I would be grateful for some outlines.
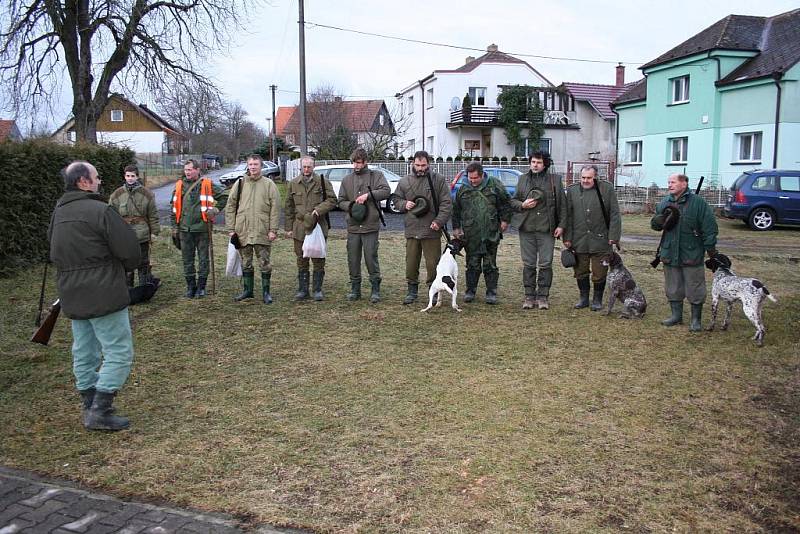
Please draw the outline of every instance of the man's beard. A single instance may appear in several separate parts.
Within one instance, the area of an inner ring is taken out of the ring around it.
[[[423,177],[427,174],[428,170],[427,169],[423,171],[415,170],[415,176],[418,177]]]

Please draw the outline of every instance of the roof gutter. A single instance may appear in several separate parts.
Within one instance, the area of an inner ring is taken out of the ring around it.
[[[421,99],[420,97],[421,105],[421,112],[420,110],[421,124],[422,150],[425,151],[425,98],[424,81],[430,78],[430,77],[417,81],[421,91]]]
[[[774,129],[774,137],[773,158],[772,167],[773,169],[777,168],[779,139],[779,127],[782,92],[782,88],[780,84],[780,81],[783,76],[782,72],[778,71],[778,72],[773,73],[773,81],[775,84],[777,89],[775,114]]]

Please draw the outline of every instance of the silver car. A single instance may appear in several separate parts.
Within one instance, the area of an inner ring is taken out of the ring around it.
[[[338,198],[340,186],[342,181],[345,176],[353,172],[353,165],[344,164],[340,165],[324,165],[315,167],[314,172],[322,176],[327,180],[331,182],[335,194]],[[369,168],[382,172],[390,187],[391,192],[394,193],[401,178],[400,176],[385,168],[369,164]],[[386,200],[382,200],[381,207],[385,210],[394,213],[400,212],[392,205],[387,206]]]
[[[226,187],[230,187],[234,184],[236,180],[246,175],[247,171],[247,162],[239,163],[235,169],[220,176],[219,181]],[[261,175],[273,179],[280,176],[280,168],[274,163],[270,161],[264,161],[262,165]]]

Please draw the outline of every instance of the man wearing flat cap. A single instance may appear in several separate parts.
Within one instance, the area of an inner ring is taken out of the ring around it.
[[[426,270],[426,282],[429,287],[434,282],[442,248],[441,242],[442,230],[450,218],[452,205],[448,181],[443,176],[431,170],[429,166],[430,157],[426,151],[419,151],[414,154],[413,172],[402,178],[397,185],[395,207],[405,213],[406,261],[406,277],[408,290],[402,304],[411,304],[417,299],[419,282],[419,267],[424,254]]]
[[[718,228],[713,211],[705,200],[691,191],[688,186],[688,176],[681,174],[674,174],[668,177],[669,195],[660,202],[651,221],[651,229],[663,232],[663,238],[659,258],[664,267],[665,291],[671,310],[671,316],[661,323],[667,327],[683,323],[683,300],[688,300],[691,306],[691,322],[689,330],[694,333],[701,330],[702,309],[706,295],[706,286],[703,262],[704,250],[711,259],[716,253],[716,247]]]
[[[319,224],[326,239],[329,231],[329,226],[327,214],[336,207],[336,198],[331,183],[314,172],[315,159],[305,155],[301,160],[301,174],[288,183],[285,205],[285,225],[287,236],[293,239],[298,271],[298,290],[294,299],[300,301],[309,299],[310,264],[313,264],[313,297],[315,301],[321,301],[325,298],[322,289],[326,258],[304,258],[302,249],[305,236],[311,234],[317,224]]]
[[[364,148],[358,148],[350,155],[353,166],[353,172],[345,176],[340,187],[338,202],[339,208],[346,212],[347,232],[347,249],[349,276],[351,287],[346,299],[353,301],[361,299],[361,265],[362,255],[368,272],[371,285],[370,302],[375,303],[380,301],[381,276],[378,253],[380,222],[380,201],[388,199],[391,192],[388,182],[382,172],[369,168],[367,160],[368,156]]]
[[[232,239],[239,242],[239,252],[242,262],[243,292],[233,299],[237,301],[253,298],[254,286],[254,255],[257,259],[262,279],[262,297],[265,304],[273,303],[270,290],[272,267],[270,260],[272,242],[276,239],[279,227],[280,199],[277,187],[270,178],[261,175],[263,160],[258,154],[251,154],[247,161],[247,174],[232,186],[225,214],[227,228]]]

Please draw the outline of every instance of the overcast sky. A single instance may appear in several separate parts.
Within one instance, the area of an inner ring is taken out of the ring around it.
[[[797,8],[797,0],[729,0],[723,1],[673,0],[669,2],[564,0],[545,2],[516,0],[462,1],[406,0],[402,2],[382,2],[378,0],[305,0],[307,88],[309,92],[321,84],[330,84],[349,99],[384,98],[391,109],[395,92],[439,69],[453,69],[463,64],[467,55],[480,56],[492,42],[502,51],[524,59],[554,84],[566,81],[613,85],[615,63],[625,62],[627,82],[642,77],[638,67],[729,14],[771,16]],[[270,84],[278,85],[277,106],[297,104],[299,96],[298,51],[298,0],[270,0],[250,15],[250,23],[231,47],[230,56],[217,55],[214,76],[229,101],[238,101],[248,112],[252,121],[265,128],[271,115]],[[318,27],[312,22],[360,31],[478,49],[474,51],[407,42]],[[65,101],[62,117],[53,117],[59,126],[67,117],[70,103]],[[573,60],[544,59],[526,55],[561,57]],[[589,63],[574,59],[600,60],[610,63]],[[133,97],[139,104],[145,99]]]

